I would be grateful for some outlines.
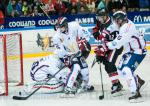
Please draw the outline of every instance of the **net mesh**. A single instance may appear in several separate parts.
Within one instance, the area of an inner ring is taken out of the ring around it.
[[[0,86],[4,87],[4,88],[8,87],[6,83],[16,83],[21,83],[21,72],[22,68],[21,63],[22,62],[21,59],[22,58],[21,55],[22,55],[21,52],[21,45],[20,40],[21,34],[19,33],[16,33],[12,34],[0,35],[0,84],[1,82]],[[7,81],[7,76],[8,78],[8,82]]]

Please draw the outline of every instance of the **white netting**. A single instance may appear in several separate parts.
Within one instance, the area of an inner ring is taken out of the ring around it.
[[[14,34],[16,35],[8,35],[6,36],[7,52],[7,61],[8,71],[9,81],[13,82],[14,81],[19,81],[20,79],[20,69],[21,71],[20,66],[20,62],[21,64],[20,59],[20,49],[19,38],[19,34]]]
[[[16,82],[14,83],[20,83],[21,81],[21,68],[22,70],[21,66],[21,62],[20,57],[21,59],[21,54],[20,50],[21,50],[20,38],[21,34],[19,33],[13,33],[15,34],[11,34],[1,35],[0,38],[0,79],[1,85],[6,86],[4,87],[8,87],[4,84],[6,83],[10,82],[12,83]],[[8,76],[8,82],[6,82],[6,80],[7,76]],[[5,63],[7,68],[8,69],[5,68],[5,67]],[[6,75],[6,70],[7,70],[7,74],[9,75]],[[7,58],[7,61],[4,60]],[[5,45],[6,43],[6,47]],[[7,52],[4,52],[5,51]]]
[[[4,80],[4,65],[3,52],[4,52],[3,47],[3,38],[1,34],[0,37],[0,81]]]

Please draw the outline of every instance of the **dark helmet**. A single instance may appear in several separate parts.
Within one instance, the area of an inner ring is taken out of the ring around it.
[[[58,21],[57,23],[59,27],[67,27],[68,25],[68,21],[66,17],[60,17],[59,16]]]
[[[105,8],[100,8],[102,9],[98,9],[96,13],[96,16],[108,16],[108,10]]]
[[[118,11],[114,13],[113,16],[114,21],[115,20],[120,20],[118,19],[125,21],[127,20],[127,14],[125,12],[121,11]]]

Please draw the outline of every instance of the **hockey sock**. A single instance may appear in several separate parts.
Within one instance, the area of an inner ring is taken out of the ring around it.
[[[136,76],[135,78],[130,68],[126,67],[124,67],[122,71],[124,78],[125,78],[127,83],[130,90],[130,92],[136,92],[137,88],[136,80]]]
[[[117,83],[118,83],[119,79],[118,78],[118,73],[116,72],[112,72],[114,73],[110,73],[109,76],[111,80],[112,84]]]

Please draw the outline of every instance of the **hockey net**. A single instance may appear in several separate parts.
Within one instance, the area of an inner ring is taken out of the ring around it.
[[[13,33],[9,34],[0,34],[0,86],[2,86],[5,92],[5,93],[3,94],[7,96],[9,92],[8,89],[9,85],[13,85],[10,83],[14,83],[16,85],[23,85],[23,62],[22,45],[22,37],[21,33]]]

